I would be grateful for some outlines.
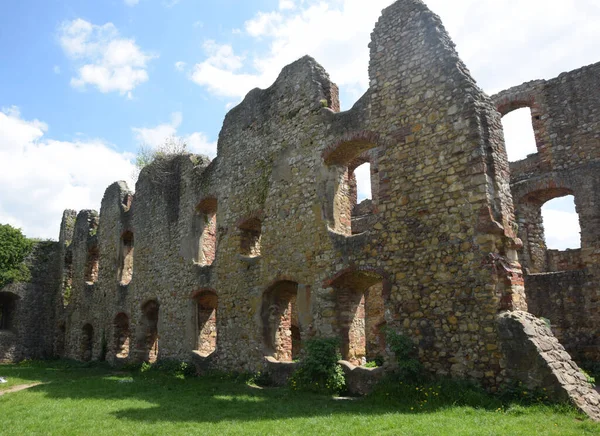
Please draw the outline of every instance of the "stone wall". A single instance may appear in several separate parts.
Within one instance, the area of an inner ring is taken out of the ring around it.
[[[55,311],[53,309],[55,294],[61,275],[58,263],[60,249],[57,242],[36,242],[32,251],[25,261],[31,273],[31,281],[26,283],[12,283],[0,289],[0,304],[3,308],[2,316],[3,320],[0,330],[0,362],[38,358],[36,359],[53,357]]]
[[[574,356],[581,362],[594,361],[597,357],[596,338],[588,333],[597,331],[597,325],[594,317],[590,317],[586,305],[591,287],[589,283],[595,279],[585,270],[573,270],[569,271],[525,275],[525,282],[527,294],[528,308],[531,313],[539,317],[543,317],[549,320],[553,332],[570,354]]]
[[[533,274],[549,272],[579,270],[583,273],[527,277],[526,281],[531,313],[550,318],[566,348],[579,360],[600,359],[600,241],[600,110],[600,62],[561,75],[554,79],[529,82],[499,93],[493,99],[499,112],[503,115],[517,108],[527,107],[531,109],[532,121],[538,152],[523,160],[510,163],[511,189],[515,203],[515,211],[519,228],[518,234],[523,243],[519,258],[526,272]],[[542,205],[551,199],[573,194],[581,228],[581,249],[564,251],[550,250],[546,248],[541,212]],[[543,294],[551,296],[550,301],[543,301],[536,296]],[[577,298],[578,304],[562,304]],[[575,277],[587,277],[583,282],[578,279],[571,281]]]
[[[524,308],[523,285],[515,254],[517,243],[500,119],[490,99],[479,89],[458,57],[439,19],[419,1],[404,0],[387,7],[375,28],[371,41],[370,88],[351,110],[340,113],[336,86],[315,61],[307,56],[284,68],[274,84],[266,90],[254,89],[226,117],[218,141],[218,157],[211,162],[199,156],[184,155],[157,161],[141,172],[134,197],[123,183],[110,185],[103,199],[98,227],[93,211],[79,213],[69,249],[73,258],[72,297],[65,311],[65,355],[76,358],[112,359],[189,358],[193,352],[205,357],[224,370],[261,370],[267,356],[288,362],[311,336],[338,336],[344,345],[346,357],[357,364],[386,352],[380,328],[386,325],[416,340],[424,365],[433,372],[476,379],[491,387],[502,381],[502,360],[494,321],[498,310]],[[373,200],[357,206],[354,169],[363,162],[370,162]],[[210,315],[198,302],[198,295],[213,294]],[[131,281],[123,280],[123,272],[132,270]],[[89,264],[98,258],[98,270]]]
[[[81,211],[69,233],[70,211],[64,216],[59,243],[62,279],[56,295],[72,290],[68,306],[57,305],[58,331],[65,331],[61,355],[84,360],[136,361],[162,359],[190,359],[203,371],[212,365],[227,371],[253,371],[279,367],[284,379],[307,338],[339,337],[344,358],[358,364],[375,357],[391,358],[381,332],[384,326],[413,339],[424,367],[434,373],[475,380],[493,390],[507,380],[507,344],[497,326],[498,312],[528,309],[517,251],[521,246],[514,213],[498,103],[505,109],[522,104],[503,94],[494,102],[479,89],[458,56],[440,20],[420,0],[399,0],[384,10],[373,31],[370,45],[369,88],[349,111],[339,112],[338,89],[321,66],[308,55],[285,67],[270,88],[251,90],[242,102],[226,115],[218,140],[218,155],[212,162],[203,156],[182,155],[160,158],[141,171],[134,195],[122,181],[107,188],[99,212]],[[357,206],[355,169],[364,162],[370,162],[372,199]],[[529,183],[529,177],[514,175],[512,191],[521,203],[537,204],[544,198],[520,194],[518,182]],[[593,237],[586,237],[580,258],[590,272],[594,267]],[[523,168],[532,171],[550,166],[551,149],[547,146],[543,160],[533,156]],[[589,191],[598,182],[572,175],[579,183],[557,188]],[[545,252],[528,256],[523,249],[525,266],[546,265]],[[544,81],[519,87],[519,94],[544,88]],[[371,371],[350,368],[360,386]],[[555,133],[540,120],[549,138]]]
[[[541,320],[528,313],[520,311],[502,313],[498,318],[498,329],[502,343],[503,350],[507,358],[507,383],[520,382],[529,392],[544,391],[552,398],[571,402],[595,421],[600,421],[600,396],[587,381],[577,365],[556,338],[548,326]]]

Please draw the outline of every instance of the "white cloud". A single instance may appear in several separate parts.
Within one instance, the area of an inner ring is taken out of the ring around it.
[[[243,66],[244,58],[235,54],[231,45],[225,44],[218,44],[211,40],[207,40],[204,44],[204,50],[208,54],[208,58],[204,62],[195,65],[191,75],[191,79],[198,84],[208,87],[211,92],[218,95],[239,98],[247,93],[251,89],[264,83],[265,79],[256,75],[235,72]]]
[[[199,154],[203,154],[213,158],[216,156],[216,150],[217,146],[216,142],[210,142],[207,136],[201,132],[194,132],[190,134],[179,135],[178,130],[183,120],[182,112],[175,112],[171,114],[171,121],[167,123],[162,123],[152,127],[133,127],[132,130],[136,141],[141,144],[147,145],[153,148],[157,148],[166,142],[168,139],[181,140],[186,143],[190,152]]]
[[[16,106],[0,111],[0,222],[5,222],[22,228],[26,236],[57,239],[60,220],[64,209],[71,208],[79,210],[88,208],[98,209],[106,186],[117,180],[125,180],[131,183],[130,176],[134,167],[129,160],[134,156],[128,153],[120,153],[101,140],[78,140],[74,142],[62,141],[44,138],[49,126],[40,121],[23,119]]]
[[[56,74],[60,74],[61,72],[60,66],[56,65],[53,68],[53,72]]]
[[[277,31],[277,28],[283,20],[283,16],[277,12],[273,12],[267,13],[259,12],[256,17],[250,20],[245,23],[245,28],[248,34],[253,37],[256,37],[269,34]]]
[[[339,0],[329,3],[313,0],[307,0],[298,5],[293,2],[282,0],[275,11],[259,12],[244,24],[244,33],[257,43],[262,42],[267,46],[266,50],[250,57],[236,55],[232,45],[211,41],[204,47],[207,56],[205,60],[195,65],[191,79],[198,84],[205,87],[213,94],[241,99],[248,91],[255,87],[266,88],[274,81],[283,67],[308,53],[322,63],[339,85],[356,97],[367,88],[368,43],[373,26],[383,8],[390,4],[393,0],[373,0],[367,3],[359,0]],[[220,62],[220,57],[215,55],[216,48],[220,49],[219,54],[233,60],[231,64]]]
[[[443,23],[457,45],[458,52],[482,87],[490,93],[536,78],[552,78],[561,72],[597,61],[596,41],[600,38],[600,5],[594,0],[566,0],[549,4],[546,0],[507,0],[500,2],[493,0],[427,0],[429,7],[442,18]],[[304,0],[300,2],[281,0],[273,10],[260,11],[247,21],[242,32],[247,38],[237,38],[238,46],[231,46],[219,41],[210,43],[219,47],[226,47],[233,53],[240,52],[241,44],[252,44],[252,56],[236,56],[242,63],[234,68],[216,65],[210,48],[205,47],[206,58],[195,65],[191,79],[215,95],[242,98],[253,86],[268,87],[284,66],[308,53],[325,67],[340,88],[343,107],[349,107],[351,102],[344,99],[357,99],[368,87],[368,46],[371,32],[383,8],[387,7],[394,0],[335,0],[327,2],[320,0]]]
[[[179,61],[174,64],[176,70],[179,71],[183,71],[187,65],[186,62],[180,61]]]
[[[136,5],[138,4],[140,0],[124,0],[124,2],[126,5],[131,7]]]
[[[294,9],[295,7],[295,5],[293,1],[291,0],[279,0],[279,6],[278,6],[280,10],[285,10]]]
[[[77,64],[78,76],[71,78],[71,86],[83,89],[87,85],[94,85],[103,93],[118,91],[122,95],[128,95],[135,87],[148,80],[147,63],[156,56],[143,52],[133,39],[120,38],[117,28],[110,22],[103,25],[95,25],[82,19],[62,23],[59,29],[59,40],[65,54]]]

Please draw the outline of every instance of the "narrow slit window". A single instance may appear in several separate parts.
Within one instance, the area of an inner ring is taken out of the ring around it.
[[[194,243],[194,262],[200,265],[205,266],[211,265],[214,261],[216,256],[217,242],[217,200],[214,198],[208,198],[201,201],[196,208],[192,223],[193,229],[192,231]]]
[[[90,285],[96,283],[98,279],[99,265],[99,251],[97,246],[92,246],[88,251],[85,269],[85,282]]]
[[[133,273],[133,264],[134,242],[134,237],[132,231],[126,231],[121,238],[121,242],[119,258],[119,269],[118,273],[119,279],[119,283],[123,285],[128,285],[131,281]]]

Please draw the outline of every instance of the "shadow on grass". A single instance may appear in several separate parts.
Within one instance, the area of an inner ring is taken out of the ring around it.
[[[119,372],[108,368],[96,367],[87,368],[49,363],[44,368],[34,367],[29,369],[16,365],[12,368],[1,367],[20,374],[20,379],[30,375],[32,380],[39,380],[43,374],[51,383],[34,387],[29,391],[42,393],[50,399],[68,399],[81,401],[100,400],[123,401],[117,410],[108,412],[119,419],[152,423],[167,421],[205,423],[262,421],[291,418],[318,417],[337,415],[382,415],[392,413],[430,413],[449,408],[466,405],[492,411],[501,406],[500,402],[482,393],[475,392],[471,398],[464,398],[459,401],[460,393],[444,391],[444,386],[395,386],[396,391],[392,393],[384,391],[368,397],[352,399],[336,399],[321,395],[292,391],[285,388],[260,388],[249,386],[244,383],[212,377],[183,379],[159,373]]]

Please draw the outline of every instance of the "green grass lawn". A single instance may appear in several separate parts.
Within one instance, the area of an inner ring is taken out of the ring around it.
[[[444,385],[407,386],[405,392],[395,389],[368,397],[355,399],[336,399],[321,395],[297,392],[282,388],[260,388],[238,381],[216,378],[180,378],[160,372],[121,372],[97,366],[89,367],[59,361],[43,363],[35,362],[16,365],[0,365],[0,375],[8,379],[10,383],[0,385],[0,391],[17,384],[26,384],[40,381],[46,383],[29,389],[0,396],[0,435],[45,434],[136,435],[209,434],[338,435],[479,435],[569,435],[600,434],[600,424],[593,423],[568,406],[527,406],[502,404],[496,399],[479,400],[485,407],[469,407],[460,392],[446,392]]]

